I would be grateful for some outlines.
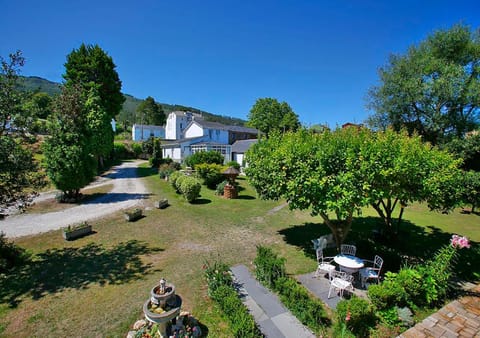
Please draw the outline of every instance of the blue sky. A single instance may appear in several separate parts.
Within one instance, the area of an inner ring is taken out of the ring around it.
[[[378,83],[377,69],[386,63],[390,53],[404,53],[410,45],[418,43],[435,30],[448,28],[461,22],[477,30],[480,26],[480,1],[314,1],[250,1],[163,1],[159,0],[117,1],[108,0],[86,1],[21,1],[1,1],[2,17],[0,24],[0,55],[4,57],[18,49],[22,50],[27,61],[21,75],[34,75],[61,83],[66,55],[82,43],[97,44],[113,58],[123,85],[122,91],[139,98],[150,96],[161,102],[191,106],[213,113],[246,119],[249,111],[259,97],[272,97],[288,102],[304,125],[326,123],[332,127],[347,122],[361,122],[370,114],[365,107],[365,97],[369,88]]]

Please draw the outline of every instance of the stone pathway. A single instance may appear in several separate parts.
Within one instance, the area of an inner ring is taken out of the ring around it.
[[[463,297],[448,304],[435,313],[425,319],[399,336],[401,338],[446,337],[456,337],[463,338],[480,337],[480,284],[470,290],[471,294]]]
[[[239,286],[239,291],[243,302],[247,307],[255,319],[265,337],[278,338],[314,338],[315,336],[312,332],[300,323],[297,318],[290,313],[282,304],[276,295],[271,292],[261,285],[250,273],[247,267],[243,265],[238,265],[231,268],[236,282]]]
[[[338,294],[332,291],[331,297],[328,299],[328,295],[330,287],[330,283],[327,276],[321,275],[314,278],[315,272],[311,272],[306,274],[298,276],[299,282],[313,294],[318,298],[322,300],[328,307],[335,310],[338,303],[341,299]],[[360,288],[358,281],[357,279],[354,285],[355,288],[353,292],[357,297],[366,298],[366,290]],[[349,298],[348,292],[344,292],[344,298]]]

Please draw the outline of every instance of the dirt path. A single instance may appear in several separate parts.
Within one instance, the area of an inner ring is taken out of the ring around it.
[[[105,184],[113,184],[113,189],[108,193],[96,199],[87,202],[81,205],[66,209],[61,211],[41,214],[23,214],[11,216],[0,221],[0,232],[4,232],[8,238],[18,237],[40,233],[61,228],[74,223],[100,218],[122,209],[130,208],[136,205],[142,204],[148,196],[148,192],[145,187],[140,178],[136,177],[136,167],[143,162],[139,161],[133,162],[125,162],[118,166],[113,167],[109,174],[104,177]],[[98,182],[94,182],[93,185],[98,185]]]

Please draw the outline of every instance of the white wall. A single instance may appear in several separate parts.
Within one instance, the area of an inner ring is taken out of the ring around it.
[[[203,136],[204,134],[204,129],[195,123],[192,123],[189,127],[189,128],[184,131],[184,136],[185,138],[189,138]]]

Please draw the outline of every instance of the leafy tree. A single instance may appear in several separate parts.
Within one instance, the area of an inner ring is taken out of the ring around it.
[[[104,158],[111,154],[113,147],[114,134],[111,125],[111,120],[106,112],[101,105],[97,89],[92,87],[85,103],[86,123],[86,128],[88,129],[89,141],[89,146],[98,162],[99,166],[103,169],[104,162]]]
[[[216,151],[199,151],[187,157],[185,160],[186,165],[195,168],[195,165],[202,163],[213,164],[223,164],[224,162],[224,158],[220,152]]]
[[[479,125],[480,89],[480,40],[478,32],[471,32],[468,26],[457,25],[448,30],[440,30],[428,37],[417,46],[412,46],[405,55],[392,55],[387,65],[379,69],[380,85],[371,89],[369,93],[369,107],[375,110],[375,115],[369,121],[376,127],[383,130],[386,120],[397,131],[405,127],[411,135],[416,132],[426,140],[435,144],[443,142],[443,138],[451,136],[462,137],[465,132],[475,129]]]
[[[248,125],[255,128],[268,135],[275,131],[280,131],[284,132],[297,130],[300,126],[300,124],[297,116],[286,102],[279,102],[273,98],[259,98],[251,109],[248,118]]]
[[[24,111],[22,106],[24,97],[23,93],[18,90],[20,69],[24,66],[25,61],[21,51],[17,51],[9,55],[9,60],[6,60],[2,57],[0,57],[1,68],[0,73],[0,136],[8,133],[9,128],[14,120],[17,130],[22,130],[25,125]]]
[[[137,116],[141,116],[141,120],[142,124],[158,125],[160,126],[165,125],[166,121],[166,117],[161,105],[155,101],[152,97],[148,96],[145,100],[141,102],[137,109]]]
[[[96,162],[93,154],[92,143],[87,121],[87,106],[80,87],[76,86],[71,86],[62,88],[62,94],[57,97],[54,103],[54,111],[52,115],[49,119],[49,127],[50,137],[45,140],[44,147],[45,161],[47,169],[47,173],[50,179],[58,189],[62,191],[64,199],[78,199],[80,189],[92,181],[96,172]]]
[[[415,201],[424,201],[428,202],[432,210],[447,211],[456,206],[459,192],[459,173],[458,166],[460,162],[447,153],[422,142],[421,138],[417,136],[409,137],[405,132],[397,133],[390,129],[383,132],[372,133],[370,137],[362,144],[358,155],[362,161],[359,172],[364,182],[364,189],[369,198],[369,202],[383,220],[387,232],[395,232],[400,224],[404,210],[407,206]],[[400,210],[395,223],[393,215],[398,206]]]
[[[9,121],[14,120],[17,127],[25,127],[21,123],[23,96],[18,90],[18,76],[20,69],[24,64],[24,60],[21,51],[9,55],[9,62],[0,57],[1,66],[0,81],[0,213],[6,212],[7,208],[14,206],[22,208],[28,205],[35,194],[35,190],[39,188],[44,184],[43,177],[39,169],[30,152],[22,146],[22,138],[18,137],[18,133],[9,133],[7,127]]]
[[[36,194],[33,190],[39,188],[44,185],[43,176],[39,169],[37,164],[34,160],[31,153],[20,144],[14,138],[7,135],[0,135],[0,213],[4,213],[8,207],[15,206],[22,209],[28,205]]]
[[[464,173],[462,181],[463,185],[462,196],[462,201],[466,204],[471,204],[471,212],[473,213],[475,212],[475,208],[480,206],[480,172],[470,171]]]
[[[362,178],[359,174],[361,161],[358,155],[360,146],[368,131],[347,128],[333,132],[327,131],[321,134],[313,134],[305,130],[295,133],[288,133],[283,136],[278,133],[272,133],[268,139],[263,139],[252,147],[247,153],[247,159],[249,166],[246,170],[248,180],[257,191],[261,198],[268,199],[274,199],[285,198],[289,204],[290,209],[310,210],[313,216],[320,215],[333,234],[338,247],[344,240],[350,230],[353,217],[355,211],[359,212],[362,206],[368,205],[368,198],[364,195]]]
[[[36,92],[38,93],[33,93],[29,99],[26,103],[26,109],[31,111],[33,114],[35,116],[42,119],[46,119],[50,115],[52,111],[52,97],[48,94],[44,92]]]
[[[366,129],[347,128],[315,134],[304,130],[283,135],[274,132],[268,139],[263,139],[246,153],[249,166],[246,170],[247,178],[262,199],[286,199],[291,209],[310,210],[312,216],[320,215],[335,237],[338,246],[342,243],[350,230],[354,212],[360,212],[362,207],[372,205],[382,218],[387,230],[392,231],[393,225],[393,212],[397,206],[401,206],[400,219],[407,204],[416,201],[427,201],[431,209],[442,210],[455,206],[458,194],[458,162],[450,155],[421,142],[420,137],[410,138],[405,134],[397,134],[392,131],[374,133]]]
[[[98,45],[87,45],[83,44],[76,50],[74,49],[67,57],[67,61],[65,64],[65,73],[63,76],[65,80],[65,86],[70,87],[74,85],[79,85],[83,88],[83,93],[86,97],[92,87],[96,87],[100,99],[99,103],[108,115],[110,119],[114,118],[120,111],[125,98],[121,92],[121,84],[117,71],[115,70],[116,66],[111,57],[106,54]]]
[[[467,171],[469,170],[480,171],[480,130],[478,130],[469,135],[464,136],[466,137],[460,138],[455,138],[449,142],[443,145],[444,148],[463,160],[462,168]]]

